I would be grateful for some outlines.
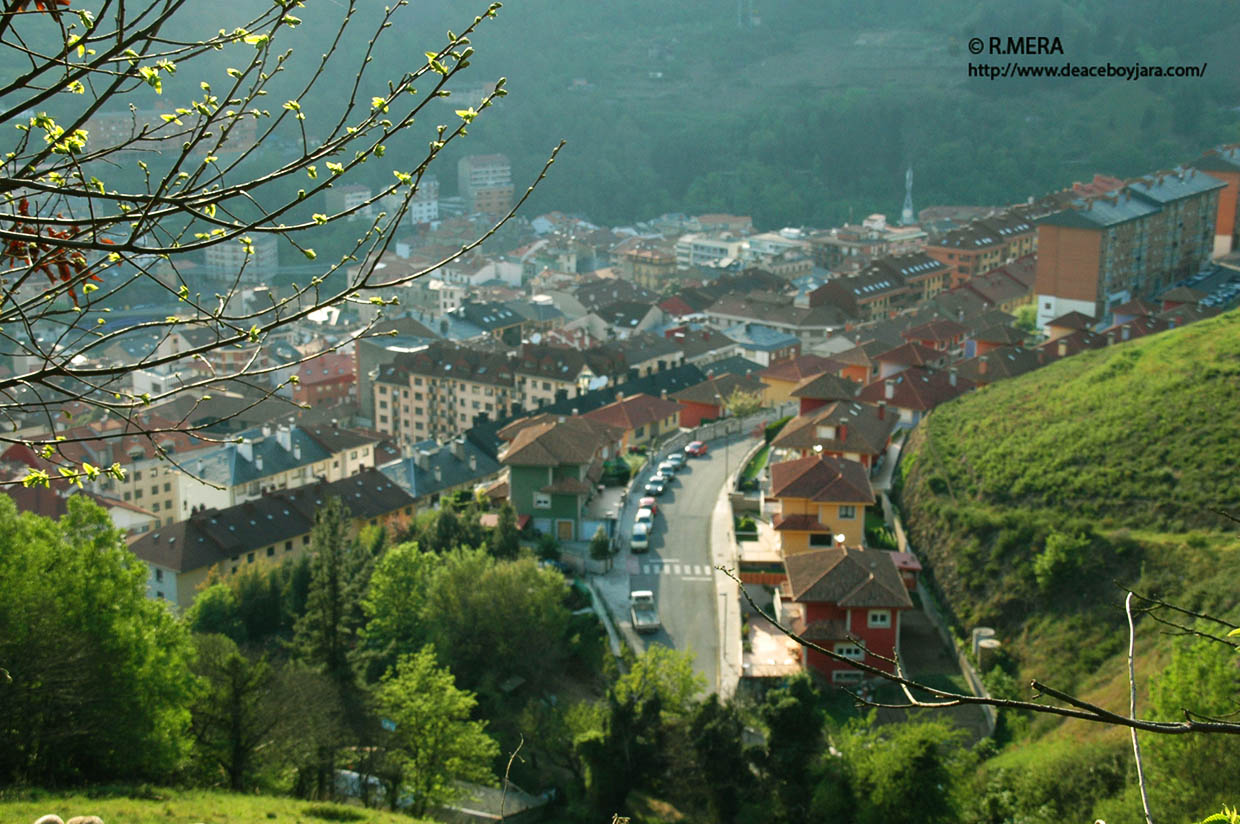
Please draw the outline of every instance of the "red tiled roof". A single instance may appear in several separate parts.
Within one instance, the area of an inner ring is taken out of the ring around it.
[[[927,411],[974,388],[975,384],[967,378],[955,377],[955,386],[949,371],[933,371],[914,366],[890,377],[874,381],[861,390],[858,399],[870,403],[875,403],[885,400],[890,406],[919,411]],[[891,397],[887,396],[887,384],[891,383]]]
[[[614,426],[627,431],[669,418],[679,413],[681,405],[675,402],[643,393],[623,398],[585,414],[585,418]]]
[[[902,335],[906,340],[911,341],[931,340],[936,341],[950,341],[963,335],[967,330],[964,326],[952,320],[946,319],[936,319],[904,331]]]
[[[1078,311],[1073,311],[1051,320],[1046,324],[1048,327],[1063,328],[1074,330],[1090,330],[1096,322],[1095,318],[1085,315]]]
[[[772,488],[771,497],[806,499],[818,502],[833,502],[871,504],[876,500],[864,466],[856,462],[822,455],[773,464],[771,468]]]
[[[891,553],[884,550],[834,547],[828,549],[791,554],[784,559],[792,599],[799,602],[831,603],[847,607],[892,608],[910,608],[913,604],[903,584]]]
[[[773,521],[773,528],[777,531],[802,531],[829,532],[831,528],[821,523],[816,516],[809,514],[793,514],[791,515],[776,515]]]
[[[773,380],[798,383],[808,378],[827,372],[838,372],[841,367],[839,363],[831,359],[811,354],[807,354],[792,359],[779,362],[758,373],[759,377]]]
[[[500,462],[508,465],[533,466],[587,465],[593,462],[596,453],[603,447],[620,439],[623,431],[604,422],[579,417],[571,417],[560,420],[544,414],[541,421],[521,428],[512,439],[508,448],[500,457]]]
[[[790,393],[794,397],[818,400],[836,401],[849,400],[855,397],[860,388],[860,384],[831,373],[825,373],[809,377],[800,382]]]
[[[943,361],[946,357],[944,352],[933,349],[916,342],[909,342],[882,353],[875,358],[876,361],[905,366],[918,366],[935,365]]]

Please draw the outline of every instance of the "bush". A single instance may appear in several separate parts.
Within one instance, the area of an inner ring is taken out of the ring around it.
[[[736,518],[736,531],[741,532],[756,532],[757,526],[753,517],[747,515]]]

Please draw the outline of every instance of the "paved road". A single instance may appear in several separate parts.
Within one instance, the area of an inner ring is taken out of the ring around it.
[[[719,663],[718,605],[711,559],[710,535],[711,517],[728,469],[726,462],[734,469],[743,456],[745,439],[738,439],[726,449],[723,440],[714,442],[707,456],[690,459],[661,497],[648,552],[629,554],[624,558],[632,590],[650,589],[655,593],[664,629],[656,633],[638,636],[642,645],[659,644],[682,650],[691,650],[695,656],[695,669],[706,678],[707,692],[715,689]]]

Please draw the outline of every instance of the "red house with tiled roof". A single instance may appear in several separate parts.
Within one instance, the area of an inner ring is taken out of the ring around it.
[[[791,391],[791,396],[800,400],[799,414],[804,415],[833,402],[852,400],[861,388],[861,384],[829,372],[825,372],[819,375],[805,378]]]
[[[1156,317],[1162,309],[1156,304],[1140,299],[1136,299],[1115,307],[1112,311],[1112,327],[1121,326],[1139,318]]]
[[[1208,296],[1205,292],[1185,286],[1180,286],[1167,291],[1161,295],[1163,312],[1171,311],[1186,305],[1195,307]]]
[[[705,420],[712,420],[723,417],[724,402],[737,392],[761,396],[766,386],[755,377],[727,373],[716,376],[710,376],[706,380],[668,396],[681,405],[679,425],[684,428],[693,428],[698,426]]]
[[[667,315],[673,317],[682,317],[698,313],[696,309],[679,296],[673,296],[665,299],[656,305]]]
[[[584,414],[584,418],[609,425],[623,430],[621,444],[625,449],[644,444],[665,434],[677,431],[681,405],[664,397],[657,397],[643,393],[626,397],[621,395],[615,402]]]
[[[968,330],[961,324],[949,319],[939,318],[904,331],[901,336],[907,341],[919,344],[925,347],[943,352],[947,352],[959,348]]]
[[[1054,337],[1042,344],[1039,349],[1045,353],[1045,358],[1048,363],[1053,360],[1070,356],[1086,350],[1104,348],[1107,344],[1107,336],[1088,330],[1077,330]]]
[[[336,405],[350,402],[356,399],[356,360],[352,354],[326,353],[306,361],[300,365],[296,374],[298,379],[293,389],[293,398],[296,403],[318,407]]]
[[[880,354],[874,358],[879,367],[879,378],[885,378],[912,367],[939,368],[946,366],[948,357],[945,352],[931,348],[917,342],[909,342]]]
[[[960,377],[971,381],[979,387],[1005,379],[1015,377],[1038,368],[1046,361],[1045,352],[1040,349],[1028,349],[1018,346],[1001,346],[986,351],[976,357],[957,362],[955,366]]]
[[[893,376],[877,380],[863,388],[859,394],[858,400],[869,403],[885,402],[888,408],[897,412],[902,426],[913,427],[923,416],[936,407],[974,388],[973,381],[959,377],[956,370],[932,371],[919,367],[912,367]]]
[[[820,454],[854,461],[872,471],[886,452],[899,421],[895,412],[889,413],[883,402],[873,405],[855,402],[836,402],[799,416],[788,422],[771,442],[772,448],[780,454],[792,453],[801,457]]]
[[[894,667],[885,659],[893,659],[898,651],[901,614],[914,606],[890,551],[839,546],[789,556],[785,560],[788,581],[776,592],[775,615],[798,634],[846,659],[862,662],[890,672]],[[858,683],[865,676],[849,664],[802,647],[802,662],[836,684]]]
[[[964,354],[968,357],[979,356],[1003,347],[1018,346],[1024,343],[1027,336],[1025,332],[1007,324],[996,324],[969,334],[966,340]]]

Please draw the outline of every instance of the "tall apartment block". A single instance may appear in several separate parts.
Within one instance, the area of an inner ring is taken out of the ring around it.
[[[1038,256],[1035,289],[1039,326],[1074,310],[1099,319],[1107,315],[1112,307],[1139,298],[1150,298],[1200,269],[1211,259],[1215,244],[1215,226],[1220,193],[1228,184],[1193,168],[1181,168],[1128,181],[1122,188],[1110,194],[1071,200],[1066,208],[1038,219]]]
[[[1240,143],[1209,150],[1190,166],[1222,181],[1227,185],[1219,194],[1214,245],[1214,255],[1219,258],[1240,248],[1240,209],[1237,204],[1240,199]]]
[[[458,161],[458,194],[464,199],[467,211],[491,214],[505,214],[512,208],[514,192],[510,162],[506,155],[500,154],[466,156]]]

